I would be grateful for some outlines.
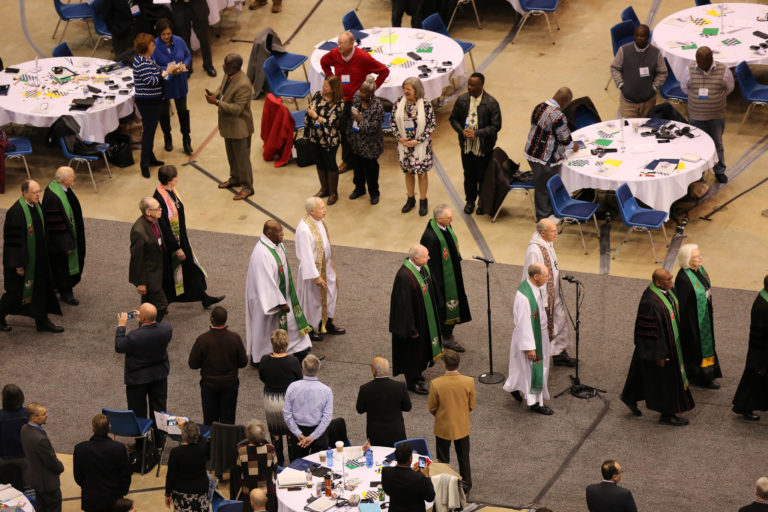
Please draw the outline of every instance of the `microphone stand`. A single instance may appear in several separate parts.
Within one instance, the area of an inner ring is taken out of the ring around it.
[[[494,372],[493,367],[492,338],[491,308],[490,293],[489,267],[493,260],[478,257],[473,255],[473,258],[481,260],[485,263],[486,271],[487,305],[488,327],[488,339],[489,361],[489,372],[481,374],[478,379],[481,383],[488,384],[497,384],[503,382],[505,379],[505,375],[498,372]]]

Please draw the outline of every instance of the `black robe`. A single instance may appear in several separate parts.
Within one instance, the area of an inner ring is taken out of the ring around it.
[[[644,291],[638,309],[634,334],[635,348],[622,395],[622,401],[634,403],[645,400],[647,408],[668,415],[691,410],[695,405],[689,389],[684,389],[680,368],[681,364],[675,347],[673,329],[669,312],[661,300],[649,287]],[[656,360],[669,358],[664,367],[656,366]]]
[[[715,348],[712,299],[708,300],[708,309],[710,321],[710,326],[713,338],[713,346],[715,361],[714,365],[705,368],[701,367],[702,354],[697,309],[697,303],[694,288],[685,270],[680,269],[675,279],[675,289],[680,305],[680,318],[678,323],[680,340],[687,376],[695,382],[704,384],[710,382],[714,379],[722,377],[719,361]],[[694,272],[700,283],[707,289],[712,288],[699,270]]]
[[[748,349],[745,368],[733,400],[733,411],[740,414],[744,414],[757,410],[764,411],[768,410],[768,303],[758,294],[752,306]]]
[[[428,322],[422,291],[415,276],[406,266],[402,265],[396,274],[391,295],[389,329],[392,334],[392,365],[393,375],[405,374],[409,384],[420,376],[422,371],[428,367],[433,365],[433,361]],[[436,306],[441,302],[439,292],[432,281],[424,279],[427,283],[437,321],[438,339],[442,349],[442,342],[440,330],[441,316]],[[412,338],[416,333],[419,338]]]
[[[45,218],[45,225],[49,258],[54,286],[60,291],[69,290],[79,283],[81,279],[86,251],[85,232],[81,206],[71,186],[66,192],[74,218],[74,232],[72,224],[66,214],[62,203],[58,196],[47,187],[45,191],[42,205]],[[74,275],[69,275],[68,252],[76,248],[77,248],[80,272]]]
[[[202,271],[194,262],[194,256],[189,241],[186,227],[184,205],[172,191],[168,191],[169,196],[176,201],[179,223],[179,234],[178,238],[174,235],[169,221],[168,208],[161,194],[156,190],[153,196],[160,204],[162,211],[162,215],[158,222],[167,251],[165,264],[168,270],[163,286],[168,302],[192,302],[201,300],[204,296],[207,288],[205,276]],[[173,278],[173,269],[171,265],[171,254],[175,253],[180,247],[187,258],[181,264],[183,276],[184,293],[176,297],[175,285]]]
[[[443,269],[444,259],[439,240],[434,231],[428,223],[420,242],[423,245],[428,249],[430,259],[428,263],[432,278],[443,299],[442,304],[446,303]],[[463,282],[461,263],[461,257],[451,235],[446,231],[443,232],[450,255],[450,261],[453,267],[459,304],[459,313],[460,317],[457,323],[465,323],[471,321],[471,316]],[[441,314],[445,317],[447,304],[441,308]]]
[[[7,211],[4,224],[3,267],[5,293],[0,300],[0,315],[15,314],[32,317],[40,321],[51,313],[62,314],[50,277],[50,271],[46,243],[45,231],[39,213],[30,208],[30,212],[33,225],[35,240],[35,273],[32,302],[22,306],[24,278],[16,273],[16,268],[25,266],[29,259],[27,252],[27,230],[24,212],[17,200]]]

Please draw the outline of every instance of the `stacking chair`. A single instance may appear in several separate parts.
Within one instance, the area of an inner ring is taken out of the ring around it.
[[[544,15],[548,27],[549,35],[553,45],[556,43],[552,36],[551,27],[548,17],[547,12],[551,12],[553,14],[555,21],[557,30],[560,30],[559,23],[556,14],[556,9],[559,3],[559,0],[520,0],[520,6],[525,13],[521,22],[520,27],[515,35],[515,38],[520,32],[531,15],[536,16]]]
[[[695,5],[698,6],[709,5],[711,4],[711,0],[695,0]]]
[[[26,155],[30,155],[33,153],[31,143],[29,139],[25,137],[16,137],[12,138],[9,138],[9,145],[13,145],[15,147],[11,152],[6,149],[5,156],[6,159],[17,159],[19,158],[23,160],[28,178],[31,179],[31,177],[26,157]]]
[[[97,186],[92,172],[91,161],[99,161],[99,157],[95,155],[79,155],[70,153],[66,146],[64,139],[60,137],[60,144],[65,157],[69,159],[68,167],[72,165],[73,160],[77,162],[76,171],[81,163],[86,162],[95,191],[98,192]],[[110,180],[112,178],[110,166],[106,156],[106,152],[109,147],[108,143],[98,144],[97,148],[103,158],[107,168]],[[89,143],[87,140],[83,142]]]
[[[296,110],[299,110],[298,105],[297,98],[304,98],[310,94],[310,82],[291,80],[287,79],[281,70],[277,60],[271,56],[264,62],[263,66],[270,91],[275,95],[281,97],[288,97],[293,99]]]
[[[109,418],[110,428],[110,432],[115,436],[129,437],[138,438],[143,437],[141,467],[142,475],[144,470],[147,444],[153,422],[152,419],[138,418],[132,410],[118,410],[103,408],[101,413]]]
[[[306,111],[305,109],[295,111],[290,113],[293,118],[295,123],[295,131],[303,130],[305,121]]]
[[[535,214],[535,207],[531,193],[534,189],[534,185],[532,180],[527,181],[512,181],[509,185],[508,191],[516,190],[520,190],[524,192],[529,197],[533,211],[534,222],[536,221]],[[491,222],[494,223],[502,209],[503,202],[499,206],[497,210],[491,219]]]
[[[384,114],[382,124],[382,132],[387,133],[393,132],[392,131],[391,122],[391,118],[392,114],[393,113],[385,111]]]
[[[52,52],[52,57],[69,57],[74,55],[66,42],[62,42],[55,47]]]
[[[632,21],[635,28],[640,25],[640,21],[635,12],[632,6],[628,6],[621,14],[621,21]]]
[[[63,41],[64,35],[70,21],[77,20],[81,20],[85,21],[89,34],[89,38],[91,37],[90,26],[87,21],[94,18],[94,14],[92,6],[88,2],[76,3],[64,3],[60,0],[53,0],[55,9],[59,19],[52,35],[52,39],[54,38],[61,22],[65,20],[66,24],[59,42]]]
[[[287,75],[287,73],[296,69],[300,66],[302,67],[306,78],[308,80],[307,68],[306,70],[305,63],[307,60],[307,56],[286,52],[277,52],[272,49],[272,38],[271,34],[267,36],[266,43],[266,47],[271,56],[275,58],[281,70]]]
[[[659,93],[666,99],[671,100],[675,103],[687,103],[687,94],[683,92],[679,82],[676,78],[665,56],[665,62],[668,72],[667,78],[660,88]]]
[[[237,501],[227,500],[227,503],[221,503],[216,510],[219,512],[241,512],[243,509],[243,501]]]
[[[618,205],[623,222],[629,229],[623,240],[616,249],[613,259],[617,257],[621,247],[626,241],[629,235],[633,231],[640,232],[644,231],[648,232],[655,263],[659,263],[655,250],[653,239],[650,230],[653,229],[660,229],[664,235],[665,244],[668,248],[669,245],[665,229],[663,225],[667,216],[667,212],[640,207],[637,202],[627,184],[625,183],[620,186],[616,191]]]
[[[211,501],[211,508],[212,512],[226,511],[227,509],[223,507],[228,505],[232,505],[236,504],[240,506],[238,512],[242,510],[243,502],[236,500],[230,500],[225,498],[217,489],[214,493],[213,497]],[[230,510],[234,510],[234,507],[230,509]]]
[[[596,220],[595,213],[600,205],[595,203],[573,199],[565,188],[560,175],[555,175],[547,181],[547,187],[554,215],[558,218],[562,219],[566,222],[577,224],[580,230],[581,240],[586,254],[588,254],[581,225],[582,222],[587,222],[591,217],[594,221],[597,233],[599,237],[599,228]]]
[[[400,443],[409,443],[414,451],[415,451],[421,455],[429,457],[431,459],[432,457],[428,445],[426,438],[413,438],[396,442],[394,445],[395,449]]]
[[[620,47],[627,43],[634,41],[634,32],[635,26],[633,21],[625,20],[611,27],[610,31],[613,53],[614,57],[616,55]],[[604,89],[607,90],[611,82],[612,78],[610,75],[609,78]]]
[[[436,13],[429,16],[422,21],[422,28],[426,30],[442,34],[447,37],[451,37],[442,19],[438,13]],[[469,53],[470,58],[473,70],[474,71],[475,67],[471,51],[474,47],[474,43],[463,41],[458,39],[452,38],[462,49],[464,54]]]
[[[94,16],[93,20],[94,28],[98,38],[92,52],[92,56],[94,55],[99,45],[103,41],[112,39],[112,35],[108,28],[105,20],[101,13],[101,6],[104,0],[94,0],[92,4],[91,3],[94,12]]]
[[[355,12],[356,11],[350,11],[343,16],[342,21],[343,26],[345,31],[354,30],[358,30],[362,31],[364,28],[361,23]]]
[[[458,0],[452,14],[447,27],[449,31],[456,14],[456,13],[460,7],[464,4],[471,4],[474,11],[475,16],[478,28],[478,29],[482,29],[480,20],[477,9],[475,0]]]
[[[745,62],[740,62],[736,68],[736,77],[743,97],[749,104],[739,129],[739,132],[755,106],[768,107],[768,86],[759,84],[748,66]]]

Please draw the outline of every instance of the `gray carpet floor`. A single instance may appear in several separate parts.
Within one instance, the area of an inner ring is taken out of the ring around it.
[[[692,424],[682,429],[657,425],[658,414],[649,412],[635,419],[618,399],[633,350],[632,331],[637,303],[647,281],[579,273],[587,291],[582,312],[581,381],[607,390],[603,397],[582,401],[567,394],[549,401],[556,415],[546,417],[528,412],[497,385],[477,384],[477,408],[472,414],[473,501],[511,506],[537,503],[557,511],[585,510],[584,487],[600,480],[599,466],[604,459],[615,458],[624,466],[624,485],[632,490],[640,510],[717,511],[732,509],[752,501],[755,479],[768,473],[766,430],[767,421],[747,423],[730,411],[730,403],[743,367],[747,343],[749,312],[755,293],[725,289],[714,289],[716,343],[724,375],[721,391],[693,389],[697,407],[687,415]],[[87,219],[88,252],[83,282],[74,290],[81,303],[77,308],[63,304],[64,317],[51,317],[67,329],[63,334],[38,333],[28,317],[8,317],[14,331],[0,334],[0,386],[10,382],[20,385],[29,400],[46,404],[51,415],[46,427],[56,451],[71,454],[74,444],[89,437],[90,417],[104,407],[124,408],[123,357],[113,351],[117,312],[138,307],[138,295],[127,281],[129,224]],[[375,355],[391,356],[388,316],[391,283],[404,255],[345,247],[334,248],[340,283],[337,322],[347,328],[347,334],[314,344],[313,352],[327,356],[319,375],[334,391],[334,416],[346,418],[352,443],[364,442],[365,420],[354,409],[358,386],[371,378],[369,363]],[[190,236],[199,259],[209,274],[209,293],[228,295],[223,304],[230,312],[230,328],[244,335],[244,280],[255,237],[193,231]],[[199,304],[172,304],[167,319],[175,329],[170,348],[169,411],[202,419],[197,372],[188,369],[186,358],[196,337],[208,328],[208,315]],[[475,377],[489,370],[484,264],[465,260],[463,270],[474,321],[456,327],[456,338],[467,347],[459,370]],[[511,299],[522,274],[520,266],[492,265],[491,270],[494,369],[506,374],[512,324]],[[255,369],[242,370],[237,422],[263,417],[262,387]],[[431,417],[426,408],[426,397],[413,396],[413,410],[405,416],[408,435],[427,438],[434,452]],[[555,393],[570,386],[571,369],[554,367],[548,386]],[[565,283],[565,294],[573,312],[573,286]],[[430,379],[442,374],[442,364],[425,372]],[[405,250],[419,233],[401,241]]]

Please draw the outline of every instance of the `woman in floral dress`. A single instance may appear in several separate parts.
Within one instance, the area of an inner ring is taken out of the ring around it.
[[[319,197],[328,197],[327,204],[332,205],[338,200],[338,179],[339,173],[336,161],[336,155],[340,141],[340,121],[344,104],[342,87],[339,78],[335,76],[328,76],[323,83],[321,91],[314,94],[306,110],[305,123],[304,129],[313,145],[315,161],[321,188],[314,196]]]

